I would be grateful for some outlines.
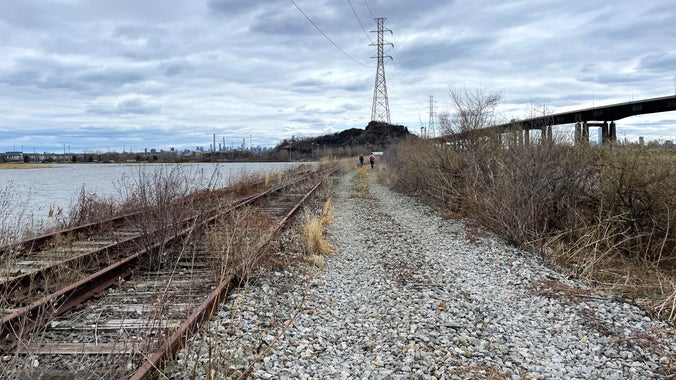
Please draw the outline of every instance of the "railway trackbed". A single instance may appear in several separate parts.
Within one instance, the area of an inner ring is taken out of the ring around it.
[[[218,197],[199,198],[189,212],[176,222],[138,229],[138,224],[146,220],[141,214],[74,231],[62,231],[50,240],[41,237],[39,242],[29,241],[2,250],[2,259],[7,259],[4,273],[0,281],[2,318],[0,322],[0,371],[4,378],[58,379],[105,378],[125,378],[140,379],[152,377],[219,304],[247,273],[264,259],[270,244],[293,216],[335,169],[322,169],[297,174],[280,184],[256,186],[260,191],[226,201]],[[10,266],[16,262],[27,268],[26,261],[33,262],[34,269],[20,271]],[[67,244],[57,240],[67,235]],[[26,245],[40,249],[25,249]]]

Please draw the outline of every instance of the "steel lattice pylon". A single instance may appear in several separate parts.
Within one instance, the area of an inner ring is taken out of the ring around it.
[[[377,33],[377,42],[369,46],[377,46],[377,56],[371,58],[377,58],[377,66],[374,89],[371,120],[390,123],[390,114],[384,66],[384,58],[388,56],[391,60],[393,58],[388,55],[384,55],[384,45],[388,44],[393,45],[390,43],[385,43],[383,37],[385,31],[392,33],[390,29],[384,29],[384,24],[385,18],[376,18],[377,27],[377,31],[371,31]]]

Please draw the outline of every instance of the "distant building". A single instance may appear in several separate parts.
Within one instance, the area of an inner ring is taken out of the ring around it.
[[[639,145],[645,145],[645,141],[643,136],[639,136]]]
[[[14,151],[16,152],[5,152],[2,156],[2,160],[6,162],[23,162],[24,158],[23,152],[18,152]]]

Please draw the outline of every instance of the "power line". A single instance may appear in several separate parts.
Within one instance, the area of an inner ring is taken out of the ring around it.
[[[372,43],[373,43],[373,41],[370,37],[370,36],[364,27],[364,26],[359,17],[353,5],[351,0],[348,0],[348,2],[352,10],[354,15],[358,22],[362,30],[366,36],[368,40]]]
[[[299,6],[294,0],[290,0],[299,11],[328,41],[343,54],[355,62],[363,66],[368,67],[372,67],[359,61],[353,57],[344,50],[332,40],[328,36],[328,35],[321,30],[318,26]]]
[[[376,18],[373,13],[369,5],[367,0],[364,0],[364,2],[372,18],[374,19]]]
[[[426,99],[426,97],[422,95],[415,83],[413,82],[408,73],[409,71],[404,61],[400,56],[396,47],[396,43],[392,45],[392,50],[394,54],[394,60],[395,65],[401,72],[403,79],[405,83],[404,84],[408,89],[412,90],[413,96],[418,99],[416,102],[422,101],[422,99]]]

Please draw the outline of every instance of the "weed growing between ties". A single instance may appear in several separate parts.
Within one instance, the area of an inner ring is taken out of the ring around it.
[[[231,300],[232,308],[228,322],[222,325],[224,335],[231,329],[240,328],[234,323],[238,313],[243,312],[238,305],[246,295],[249,287],[249,281],[255,273],[262,257],[258,244],[263,237],[267,219],[260,210],[250,207],[245,209],[237,211],[218,221],[206,231],[201,240],[202,249],[215,255],[215,259],[211,264],[212,275],[217,282],[224,281],[232,276],[233,285],[239,288],[237,297]],[[183,362],[182,368],[175,366],[168,370],[183,373],[185,377],[193,379],[202,378],[198,373],[205,373],[207,379],[226,378],[239,378],[243,372],[240,367],[232,364],[245,361],[245,357],[253,355],[250,348],[244,347],[240,350],[233,352],[221,349],[221,343],[219,338],[214,339],[210,332],[209,324],[205,324],[198,332],[198,341],[194,346],[197,352],[191,352]],[[217,308],[211,311],[210,320],[218,312]],[[208,357],[206,361],[200,358],[203,356]]]
[[[237,322],[239,313],[252,312],[248,309],[240,310],[240,304],[247,296],[250,284],[271,266],[281,264],[272,252],[278,246],[274,244],[261,244],[272,237],[271,230],[270,215],[256,207],[248,207],[229,214],[218,221],[207,230],[200,240],[200,249],[215,255],[215,259],[211,264],[214,278],[220,281],[234,276],[235,296],[229,297],[228,319],[219,322],[219,338],[215,338],[208,325],[201,329],[187,356],[167,371],[182,373],[184,378],[245,378],[255,362],[261,360],[268,345],[273,345],[276,338],[265,333],[266,345],[257,347],[261,343],[257,339],[254,343],[236,342],[238,349],[225,349],[221,346],[227,343],[230,330],[241,328]],[[319,218],[320,224],[325,225],[331,221],[330,202],[326,202]],[[293,316],[289,320],[272,323],[276,328],[281,328],[280,336],[290,325]],[[280,250],[284,251],[284,245],[290,241],[282,242],[285,237],[277,236]],[[292,233],[294,241],[298,237],[298,233]],[[297,308],[294,313],[298,314],[302,308]],[[325,250],[327,245],[318,245]],[[251,334],[257,334],[261,331],[252,331]],[[219,312],[221,319],[225,316]],[[216,313],[218,308],[210,312]]]
[[[518,145],[506,147],[495,138],[486,137],[467,142],[459,149],[412,138],[387,153],[389,182],[393,188],[404,193],[418,196],[452,216],[466,217],[511,243],[538,251],[552,264],[563,266],[575,276],[634,299],[650,302],[654,311],[670,321],[676,318],[676,185],[676,152],[668,149],[636,146],[575,146],[545,142],[528,146]]]
[[[267,230],[269,217],[256,208],[248,208],[232,213],[218,222],[207,231],[204,238],[205,249],[216,254],[217,260],[213,265],[215,276],[220,279],[226,278],[231,275],[236,278],[238,284],[246,283],[257,267],[264,253],[256,251]]]
[[[180,233],[183,229],[191,227],[196,221],[194,217],[205,211],[204,208],[207,204],[208,194],[204,194],[200,184],[204,182],[203,173],[189,174],[179,166],[160,166],[149,168],[140,167],[133,177],[126,177],[121,180],[118,186],[121,194],[121,198],[125,200],[121,207],[129,216],[128,221],[143,237],[140,244],[142,248],[155,252],[150,261],[150,267],[160,262],[164,252],[165,246],[164,242]],[[209,183],[216,181],[212,176]]]
[[[25,256],[18,251],[10,248],[11,244],[15,243],[21,239],[36,235],[38,231],[44,230],[44,226],[24,223],[23,211],[25,207],[19,196],[5,189],[0,189],[0,209],[4,210],[0,219],[0,246],[8,248],[2,252],[2,269],[0,273],[3,282],[38,269],[42,264],[37,261],[31,264],[31,258]],[[22,347],[24,352],[6,352],[0,361],[0,371],[3,379],[15,379],[36,378],[48,376],[40,357],[31,353],[29,348],[33,342],[39,342],[42,338],[43,332],[33,330],[33,323],[51,319],[53,311],[51,305],[45,305],[30,319],[24,318],[15,325],[16,329],[15,334],[22,338]],[[17,308],[28,305],[65,284],[69,284],[87,274],[87,262],[77,261],[70,265],[57,267],[48,274],[44,283],[40,281],[31,281],[19,289],[9,288],[5,282],[0,293],[0,310],[6,315]],[[66,257],[70,254],[75,257],[76,252],[71,252],[70,245],[73,239],[72,234],[60,234],[54,239],[53,245],[60,248],[61,255]]]

